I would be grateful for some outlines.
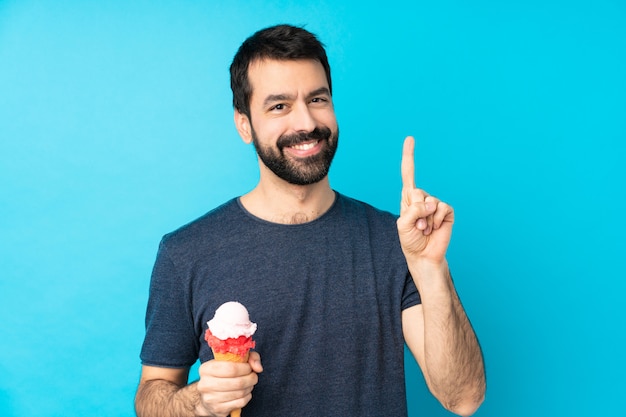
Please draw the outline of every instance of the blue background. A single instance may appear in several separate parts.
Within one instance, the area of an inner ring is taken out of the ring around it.
[[[334,101],[343,136],[330,179],[334,189],[397,213],[400,188],[399,165],[402,139],[409,134],[417,136],[416,183],[455,206],[457,219],[449,256],[458,289],[484,349],[488,373],[488,397],[476,416],[623,415],[625,330],[623,306],[626,272],[624,245],[626,106],[626,4],[619,0],[560,1],[556,0],[347,2],[326,0],[312,2],[266,1],[0,1],[0,416],[131,416],[140,367],[138,358],[150,272],[160,237],[215,206],[254,187],[258,174],[253,149],[243,144],[234,130],[227,68],[240,42],[259,28],[278,23],[306,24],[327,46],[334,77]],[[418,368],[407,360],[410,416],[449,416],[426,391]]]

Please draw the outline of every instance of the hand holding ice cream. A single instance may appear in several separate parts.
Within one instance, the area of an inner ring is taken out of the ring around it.
[[[251,336],[256,332],[256,324],[250,321],[247,309],[241,304],[237,302],[228,302],[223,304],[216,310],[214,318],[207,322],[208,328],[205,333],[205,338],[212,350],[215,358],[220,363],[204,363],[200,369],[201,379],[198,390],[209,398],[215,398],[217,394],[222,394],[222,398],[226,399],[230,395],[234,396],[244,394],[246,399],[245,404],[251,399],[250,393],[257,380],[256,373],[262,370],[257,352],[250,360],[250,349],[256,345]],[[247,371],[240,367],[224,367],[221,362],[250,363]],[[235,386],[248,386],[248,389],[228,391],[228,386],[231,382]],[[230,417],[237,417],[241,415],[241,408],[230,411]],[[247,378],[247,384],[233,383],[233,378]],[[234,374],[224,373],[231,372],[244,372],[244,374]],[[219,385],[219,389],[212,389]]]

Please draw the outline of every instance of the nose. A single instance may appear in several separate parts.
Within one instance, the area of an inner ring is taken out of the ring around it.
[[[316,126],[316,123],[310,110],[305,104],[301,103],[293,108],[291,115],[291,124],[293,129],[297,132],[310,132],[314,130]]]

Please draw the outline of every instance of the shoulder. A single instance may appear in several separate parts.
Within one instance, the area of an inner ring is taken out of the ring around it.
[[[398,241],[397,226],[397,215],[385,210],[380,209],[370,204],[338,193],[337,202],[337,208],[342,217],[341,221],[346,223],[353,234],[360,234],[362,238],[366,238],[381,241],[390,242],[394,244]]]
[[[380,209],[368,203],[337,193],[337,204],[344,214],[350,217],[363,217],[374,223],[380,223],[387,225],[391,223],[395,225],[398,216],[388,211]]]
[[[176,252],[183,251],[189,251],[196,247],[203,246],[203,243],[210,242],[231,228],[234,223],[238,223],[242,214],[236,197],[215,208],[198,218],[186,224],[171,232],[164,235],[161,241],[161,249],[165,249]]]

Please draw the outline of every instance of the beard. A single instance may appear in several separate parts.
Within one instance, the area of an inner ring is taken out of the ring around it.
[[[338,130],[334,133],[326,126],[317,128],[310,132],[290,135],[283,135],[278,139],[275,147],[260,145],[256,133],[252,128],[253,144],[260,159],[276,176],[293,185],[310,185],[318,182],[327,176],[338,145]],[[322,150],[315,155],[304,158],[288,158],[283,151],[284,148],[312,140],[316,140],[322,143]]]

